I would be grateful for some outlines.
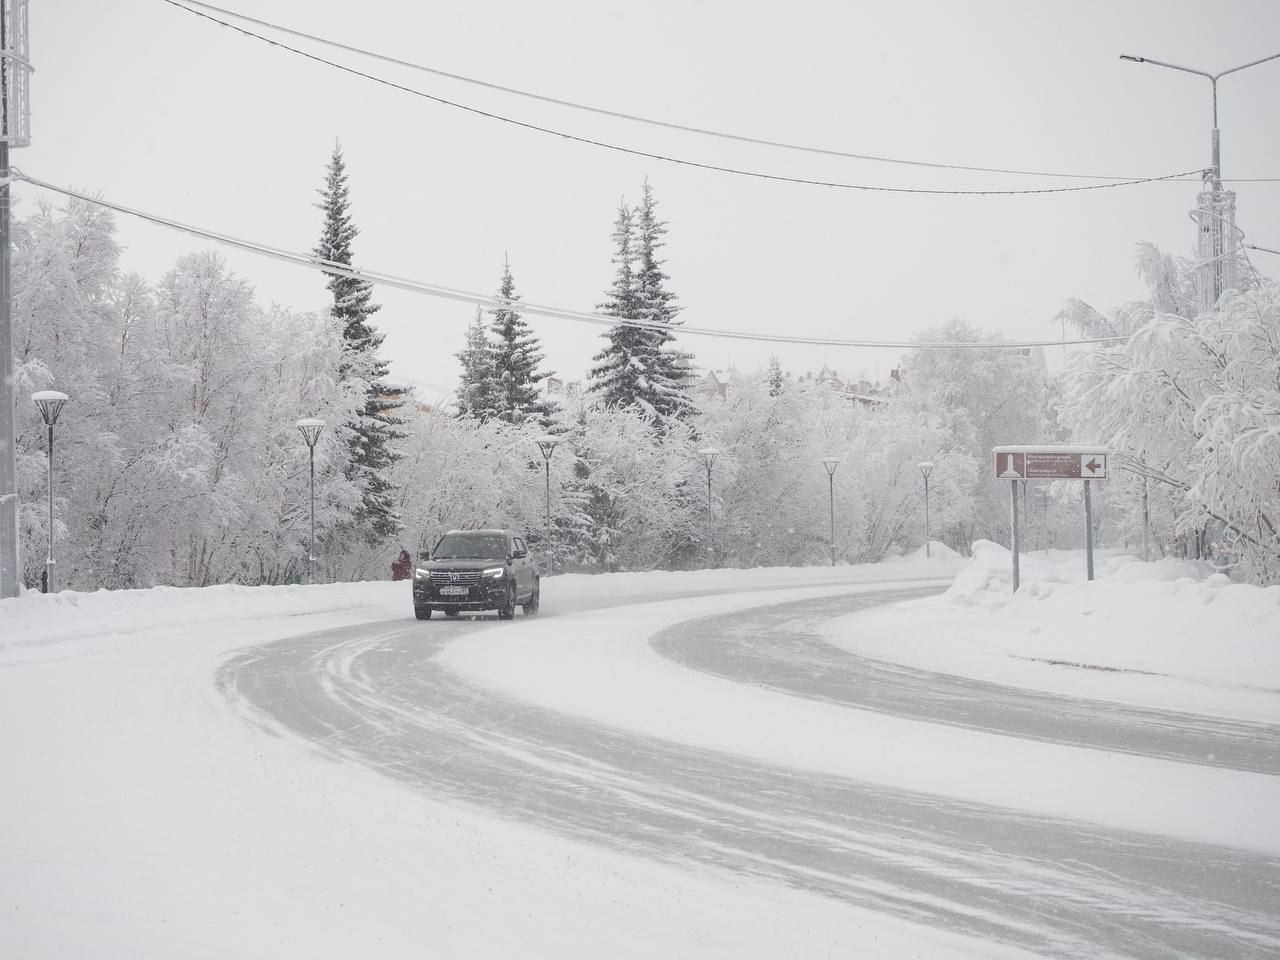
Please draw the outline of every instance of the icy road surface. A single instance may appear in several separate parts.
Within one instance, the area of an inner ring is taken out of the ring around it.
[[[444,647],[493,622],[437,620],[349,627],[260,646],[233,658],[219,672],[219,687],[246,717],[272,730],[289,729],[326,752],[370,767],[425,793],[616,850],[676,864],[693,863],[785,883],[803,890],[920,923],[1061,957],[1280,956],[1280,860],[1267,854],[1097,826],[784,767],[640,734],[528,703],[471,682],[441,662]],[[655,637],[656,650],[686,667],[811,700],[1027,737],[1265,772],[1275,772],[1275,732],[1196,717],[1096,705],[860,661],[815,640],[810,623],[910,594],[884,591],[697,619]]]

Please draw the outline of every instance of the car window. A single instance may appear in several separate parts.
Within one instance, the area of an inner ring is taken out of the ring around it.
[[[507,550],[506,537],[500,534],[488,533],[461,532],[444,535],[431,553],[435,559],[484,559],[505,557]]]
[[[526,548],[523,542],[520,538],[513,538],[514,547],[516,552],[527,552]]]

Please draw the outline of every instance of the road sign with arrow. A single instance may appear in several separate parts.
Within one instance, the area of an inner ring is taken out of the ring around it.
[[[997,447],[994,451],[995,479],[1043,480],[1090,480],[1107,479],[1107,453],[1097,449],[1053,447]]]

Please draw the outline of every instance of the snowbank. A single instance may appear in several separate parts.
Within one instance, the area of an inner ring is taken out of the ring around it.
[[[935,540],[931,540],[927,548],[923,545],[915,550],[901,555],[891,555],[885,558],[884,563],[894,563],[908,561],[915,563],[922,562],[949,565],[962,565],[965,559],[962,555],[945,544]]]
[[[227,621],[342,613],[374,620],[405,616],[412,609],[408,582],[372,581],[308,585],[252,586],[222,585],[199,588],[158,587],[132,590],[66,591],[45,595],[30,590],[15,598],[0,599],[0,650],[37,647],[60,642]],[[559,600],[570,610],[610,603],[728,591],[743,591],[791,585],[815,585],[869,582],[884,575],[874,566],[846,566],[770,567],[669,572],[663,571],[590,575],[559,575],[544,579],[544,596],[551,600],[548,612],[555,613]],[[954,551],[926,562],[921,557],[893,571],[894,577],[949,577],[964,562]]]
[[[201,624],[340,613],[382,619],[403,614],[410,604],[408,583],[376,582],[275,586],[222,585],[199,588],[158,587],[132,590],[62,591],[45,595],[30,590],[15,598],[0,599],[0,651],[11,653],[22,647],[26,656],[31,656],[34,649],[76,640],[93,640],[165,628],[189,628]]]
[[[1280,722],[1280,585],[1265,588],[1233,583],[1201,562],[1172,560],[1144,563],[1128,556],[1114,556],[1098,564],[1095,582],[1086,582],[1083,555],[1078,551],[1052,551],[1024,556],[1020,562],[1021,587],[1012,594],[1010,551],[987,541],[974,544],[974,556],[944,595],[844,617],[828,625],[827,639],[858,654],[920,667],[1078,696],[1095,697],[1157,707],[1268,722]]]

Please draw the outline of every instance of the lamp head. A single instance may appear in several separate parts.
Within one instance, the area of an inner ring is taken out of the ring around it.
[[[39,409],[44,423],[51,427],[55,424],[64,406],[69,400],[68,395],[59,391],[47,390],[34,393],[31,397]]]
[[[928,478],[934,466],[932,461],[919,462],[918,466],[925,478]]]
[[[840,462],[839,458],[833,457],[827,457],[822,459],[822,463],[830,476],[833,476],[836,469]]]
[[[1141,63],[1146,62],[1145,58],[1139,56],[1124,54],[1122,54],[1118,57],[1122,60],[1130,62]]]
[[[322,419],[316,418],[303,418],[296,421],[296,426],[301,432],[308,447],[314,449],[320,435],[325,427],[325,423]]]
[[[558,438],[554,436],[545,434],[535,438],[534,442],[538,445],[545,459],[549,461],[555,448],[560,442]]]
[[[707,468],[709,470],[714,462],[720,451],[716,448],[707,447],[699,450],[698,455],[703,458]]]

